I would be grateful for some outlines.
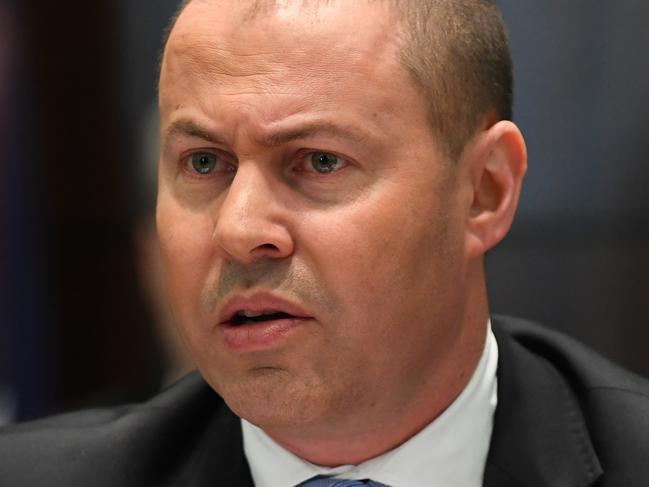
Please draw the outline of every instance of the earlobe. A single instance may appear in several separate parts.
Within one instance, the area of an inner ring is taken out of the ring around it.
[[[466,251],[469,257],[476,257],[483,254],[498,243],[507,233],[512,223],[518,203],[523,178],[527,168],[527,153],[524,140],[516,125],[508,121],[501,121],[492,126],[480,135],[470,151],[466,154],[470,179],[472,187],[472,197],[467,226]]]

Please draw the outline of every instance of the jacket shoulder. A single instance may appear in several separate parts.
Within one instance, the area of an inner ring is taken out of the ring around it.
[[[179,464],[188,457],[186,452],[205,442],[204,436],[214,423],[224,422],[230,425],[220,425],[219,429],[232,432],[236,425],[235,418],[224,405],[221,400],[197,374],[192,374],[146,403],[115,408],[80,411],[26,423],[11,425],[0,429],[0,485],[59,486],[93,485],[98,486],[160,485],[177,476],[184,465]]]
[[[649,380],[629,371],[609,360],[577,341],[563,334],[536,323],[524,319],[501,316],[495,316],[493,320],[495,329],[506,335],[523,347],[533,353],[548,360],[582,388],[589,389],[611,388],[614,390],[627,391],[632,394],[639,394],[649,398]]]
[[[567,385],[580,407],[594,448],[603,469],[603,474],[600,480],[602,486],[643,485],[649,482],[649,466],[646,461],[649,457],[649,380],[624,369],[585,346],[562,334],[526,320],[504,317],[494,317],[493,321],[495,333],[505,345],[537,359],[553,370],[560,379]]]

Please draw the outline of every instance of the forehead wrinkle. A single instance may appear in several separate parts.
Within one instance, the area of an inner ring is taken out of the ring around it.
[[[336,90],[338,85],[347,81],[352,77],[373,75],[365,66],[354,70],[354,66],[345,70],[339,70],[335,68],[349,62],[351,57],[361,59],[364,53],[357,51],[353,54],[348,50],[346,60],[343,53],[330,53],[318,63],[313,63],[313,53],[303,48],[297,48],[294,56],[288,59],[273,51],[251,53],[214,46],[208,42],[171,49],[167,64],[166,75],[178,81],[193,78],[200,82],[210,84],[215,95],[239,96],[264,94],[269,95],[300,95],[319,86],[323,86],[328,90]]]
[[[232,49],[228,46],[219,46],[211,39],[195,34],[188,34],[180,36],[176,43],[172,43],[169,54],[170,59],[176,58],[176,63],[179,67],[192,69],[192,74],[196,74],[202,77],[218,76],[239,77],[252,77],[277,73],[278,69],[273,69],[273,63],[268,61],[275,55],[272,51],[249,53],[239,50]]]
[[[300,95],[310,88],[321,83],[328,83],[331,90],[337,82],[335,72],[322,65],[303,66],[298,60],[287,64],[274,59],[274,52],[247,53],[231,53],[225,49],[203,49],[202,53],[198,50],[187,48],[178,56],[173,56],[174,60],[168,63],[169,68],[164,75],[179,82],[192,84],[192,78],[196,82],[208,84],[214,96],[242,97],[259,95],[290,96]],[[244,103],[243,98],[239,103]]]

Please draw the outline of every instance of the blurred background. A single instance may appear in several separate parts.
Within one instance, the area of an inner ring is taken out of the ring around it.
[[[0,421],[21,420],[84,406],[143,399],[192,366],[171,344],[175,339],[157,276],[159,271],[153,226],[155,187],[155,102],[157,62],[162,33],[176,5],[176,0],[109,0],[50,2],[34,0],[0,0]],[[515,118],[528,140],[530,167],[518,218],[510,235],[487,259],[492,311],[531,318],[576,337],[634,371],[649,376],[649,28],[649,3],[643,0],[500,0],[509,27],[515,63]]]

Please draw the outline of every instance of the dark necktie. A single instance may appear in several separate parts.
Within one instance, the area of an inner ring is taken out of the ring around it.
[[[300,484],[296,487],[388,487],[390,486],[369,480],[353,480],[330,478],[319,476],[308,480]]]

